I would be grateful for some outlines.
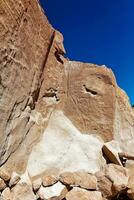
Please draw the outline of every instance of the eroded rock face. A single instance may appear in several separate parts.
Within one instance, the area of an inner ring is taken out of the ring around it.
[[[128,187],[127,182],[128,178],[126,174],[122,175],[126,171],[122,167],[124,156],[132,160],[134,153],[134,113],[131,107],[127,95],[117,85],[113,72],[105,66],[100,66],[92,64],[70,61],[64,57],[65,52],[62,34],[54,29],[49,23],[40,6],[38,1],[34,0],[9,0],[0,2],[0,167],[0,171],[1,191],[5,196],[11,193],[14,199],[37,199],[39,195],[44,195],[44,191],[49,191],[50,187],[56,188],[56,184],[60,184],[61,175],[68,173],[67,179],[69,183],[62,179],[64,191],[52,198],[63,198],[70,199],[75,192],[76,198],[80,192],[81,199],[87,198],[91,198],[89,194],[97,195],[95,199],[107,198],[112,198],[114,186],[117,193],[123,190],[117,180],[112,179],[113,172],[118,176],[120,181],[122,176],[125,180],[125,189]],[[107,166],[109,177],[105,174],[99,177],[98,184],[94,175],[104,167],[108,161],[121,166]],[[133,198],[133,187],[129,187],[128,196]],[[24,184],[20,181],[27,175],[29,180]],[[85,190],[77,188],[79,191],[71,188],[77,185]],[[118,173],[119,167],[125,171]],[[17,177],[12,176],[12,172],[17,173]],[[74,175],[69,177],[69,174]],[[21,190],[24,194],[20,193]]]

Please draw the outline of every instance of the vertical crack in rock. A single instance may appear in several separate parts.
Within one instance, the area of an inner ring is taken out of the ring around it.
[[[37,89],[31,94],[33,100],[31,105],[30,103],[30,108],[33,110],[35,107],[36,103],[38,100],[41,88],[42,82],[43,84],[44,76],[44,71],[49,55],[50,51],[52,47],[55,35],[55,31],[53,31],[50,41],[50,43],[48,47],[47,52],[45,56],[45,58],[41,68],[40,73],[38,85]]]

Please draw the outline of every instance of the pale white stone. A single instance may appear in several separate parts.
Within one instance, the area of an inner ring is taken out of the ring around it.
[[[38,192],[38,196],[42,199],[48,199],[53,197],[57,197],[61,195],[61,193],[65,187],[62,183],[58,182],[52,186],[48,187],[45,187],[41,186]]]
[[[29,176],[28,172],[26,171],[25,173],[21,175],[21,180],[18,182],[21,184],[29,184],[27,185],[32,186],[32,183]]]
[[[60,169],[60,172],[70,171],[72,172],[80,170],[84,170],[88,172],[93,173],[99,170],[102,165],[104,164],[104,160],[100,152],[103,145],[103,141],[95,135],[83,134],[76,128],[68,118],[64,115],[62,111],[56,111],[51,115],[48,126],[45,131],[39,143],[37,143],[34,147],[29,158],[28,165],[27,169],[30,175],[31,176],[35,176],[50,168],[56,167],[54,168]]]

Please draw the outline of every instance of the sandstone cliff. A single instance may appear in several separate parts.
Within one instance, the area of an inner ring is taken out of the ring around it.
[[[26,200],[42,199],[93,200],[125,198],[134,199],[134,177],[133,173],[134,145],[134,113],[125,92],[118,87],[113,72],[105,66],[98,66],[93,64],[70,61],[65,58],[65,52],[62,35],[50,25],[37,0],[1,0],[0,3],[0,167],[0,183],[1,199]]]

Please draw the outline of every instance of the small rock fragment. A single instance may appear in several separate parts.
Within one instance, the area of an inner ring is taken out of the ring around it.
[[[41,178],[37,178],[39,179],[34,180],[32,184],[34,192],[35,191],[36,192],[41,186],[42,182]]]
[[[92,174],[91,174],[84,172],[75,172],[74,175],[75,183],[76,187],[77,185],[82,188],[93,190],[96,190],[97,188],[97,178]]]
[[[42,179],[42,183],[44,187],[50,186],[54,184],[58,181],[58,177],[54,174],[45,174]]]
[[[121,152],[121,150],[117,141],[113,140],[104,144],[102,149],[104,154],[108,159],[110,161],[115,164],[121,165],[122,167],[121,159],[120,161],[119,154],[117,153]]]
[[[66,185],[75,185],[75,181],[74,174],[70,172],[65,172],[61,174],[59,178],[60,182],[61,182]]]
[[[9,187],[16,185],[20,180],[21,179],[19,175],[15,172],[13,172],[11,176],[10,182],[9,183]]]
[[[129,189],[127,192],[127,196],[132,200],[134,200],[134,189]]]
[[[104,198],[109,198],[113,196],[112,186],[112,182],[106,177],[105,176],[104,172],[100,171],[101,172],[97,172],[96,175],[98,182],[98,186],[99,192],[100,190]]]
[[[9,181],[11,177],[9,173],[5,170],[4,169],[0,169],[0,178],[1,178],[5,181]]]
[[[101,192],[95,191],[87,191],[87,190],[75,187],[76,188],[74,188],[69,192],[68,192],[66,196],[66,200],[102,200],[102,197]]]
[[[6,188],[6,184],[3,179],[0,178],[0,191],[1,191]]]
[[[12,194],[9,187],[8,187],[4,189],[1,195],[1,199],[4,200],[12,200]]]

